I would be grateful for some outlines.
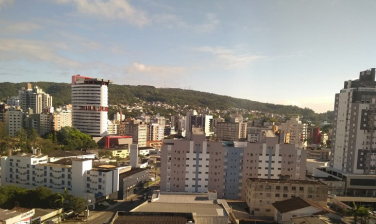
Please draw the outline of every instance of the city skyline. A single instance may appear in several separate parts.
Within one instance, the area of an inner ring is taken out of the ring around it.
[[[361,4],[350,1],[240,1],[236,4],[212,1],[197,2],[184,2],[162,1],[157,3],[147,0],[138,1],[114,0],[79,1],[75,0],[34,1],[0,0],[0,22],[4,30],[0,34],[1,82],[15,82],[48,81],[69,83],[71,75],[78,74],[114,80],[115,84],[142,85],[161,87],[189,89],[263,102],[308,107],[319,113],[334,109],[334,95],[342,86],[343,80],[355,79],[361,71],[374,67],[371,61],[376,56],[373,36],[375,25],[369,22],[374,20],[376,16],[372,13],[376,6],[376,2],[363,0]]]

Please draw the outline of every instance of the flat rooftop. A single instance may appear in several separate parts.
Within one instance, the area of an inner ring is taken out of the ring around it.
[[[284,184],[282,183],[291,184],[303,184],[320,185],[325,185],[325,186],[327,185],[323,183],[318,181],[299,180],[290,180],[272,179],[266,179],[252,178],[247,179],[249,180],[256,183],[279,183]]]
[[[215,200],[208,200],[207,194],[188,194],[190,193],[182,194],[176,193],[172,194],[165,192],[160,192],[158,199],[150,203],[145,204],[139,207],[131,212],[161,212],[184,213],[195,213],[199,216],[218,216],[227,217],[228,215],[225,209]]]

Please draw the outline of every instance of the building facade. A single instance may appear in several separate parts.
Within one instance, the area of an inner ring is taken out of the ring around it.
[[[247,123],[243,122],[218,122],[216,128],[216,138],[220,140],[231,141],[238,141],[241,139],[246,139],[247,137]]]
[[[74,75],[72,78],[72,126],[76,128],[82,132],[94,136],[103,136],[107,134],[107,124],[108,102],[108,85],[113,81],[101,79],[81,76],[79,75]]]
[[[41,186],[47,187],[55,192],[63,192],[66,188],[69,193],[75,196],[84,197],[88,194],[94,196],[94,198],[99,198],[116,193],[116,199],[119,188],[119,171],[122,167],[108,166],[93,166],[93,160],[89,159],[69,158],[65,158],[50,162],[48,155],[23,154],[7,156],[1,158],[1,168],[2,172],[1,181],[1,186],[12,185],[17,185],[26,188],[35,188]]]
[[[4,116],[4,122],[8,133],[12,138],[23,126],[23,114],[22,110],[18,107],[19,108],[9,108],[5,111]]]
[[[18,93],[18,97],[20,106],[23,111],[27,111],[32,108],[33,112],[33,113],[38,114],[42,113],[44,109],[51,107],[52,107],[52,96],[44,92],[37,86],[36,85],[33,89],[31,84],[29,83],[28,83],[26,88],[22,88]]]
[[[277,137],[265,137],[260,143],[206,141],[204,133],[199,134],[193,134],[190,140],[165,140],[161,150],[161,180],[160,185],[162,191],[195,192],[205,192],[209,190],[216,190],[219,198],[238,199],[245,199],[246,178],[263,178],[278,179],[280,175],[287,176],[292,179],[304,179],[306,167],[306,153],[304,150],[296,149],[294,145],[288,144],[281,145],[277,143]]]
[[[283,132],[290,133],[289,140],[290,144],[294,144],[306,147],[308,139],[306,138],[308,137],[307,132],[307,124],[301,122],[299,116],[292,116],[291,118],[284,123],[281,124],[281,131]]]
[[[251,178],[246,180],[247,185],[246,188],[246,202],[249,207],[251,215],[261,217],[265,216],[269,217],[273,217],[275,211],[272,203],[296,197],[299,197],[304,199],[308,199],[312,201],[326,202],[327,198],[328,190],[328,186],[323,183],[318,181],[296,180],[265,179]]]

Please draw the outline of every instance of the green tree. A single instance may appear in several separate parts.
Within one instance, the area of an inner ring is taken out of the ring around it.
[[[0,153],[4,155],[7,150],[8,150],[10,138],[7,132],[5,124],[2,122],[0,122]]]
[[[57,133],[57,139],[58,143],[63,145],[64,146],[64,150],[72,150],[89,149],[93,149],[97,148],[97,144],[91,139],[90,135],[81,132],[77,129],[72,127],[64,127],[58,132]]]
[[[24,129],[22,128],[18,130],[15,136],[17,138],[18,142],[18,147],[23,151],[27,151],[28,135],[27,131]]]
[[[28,138],[27,136],[29,144],[29,149],[34,148],[38,147],[37,146],[37,142],[40,137],[36,129],[32,129],[28,130]]]
[[[110,158],[112,156],[112,152],[108,150],[100,150],[98,153],[99,158],[104,158],[102,157]]]

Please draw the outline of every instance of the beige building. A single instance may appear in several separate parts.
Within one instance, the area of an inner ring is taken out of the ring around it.
[[[25,121],[25,127],[30,130],[33,129],[37,130],[38,134],[42,136],[53,130],[54,126],[54,118],[53,114],[42,113],[40,114],[30,114],[26,116]]]
[[[125,122],[124,132],[125,135],[129,135],[132,136],[133,140],[133,143],[138,144],[139,147],[146,147],[147,137],[147,128],[148,128],[147,124],[143,122],[139,122],[134,120],[132,120],[128,122]]]
[[[290,133],[289,140],[290,144],[295,144],[306,147],[307,145],[307,140],[306,142],[307,136],[307,124],[301,122],[299,116],[292,116],[291,118],[284,123],[282,123],[280,130],[281,132]]]
[[[249,207],[250,213],[251,215],[259,217],[273,217],[275,212],[274,208],[272,205],[272,203],[296,197],[299,197],[304,199],[308,199],[312,201],[322,202],[326,202],[327,198],[328,190],[328,186],[320,181],[294,180],[270,179],[263,179],[251,178],[246,181],[247,186],[246,189],[246,202]]]
[[[4,117],[4,121],[8,134],[13,137],[22,127],[23,125],[23,114],[22,110],[18,108],[9,108],[5,113]]]
[[[61,128],[66,127],[72,127],[72,114],[71,110],[56,110],[53,114],[53,128],[56,132],[57,131],[61,130]]]
[[[247,137],[247,123],[243,122],[231,122],[233,123],[225,122],[218,122],[216,128],[216,133],[217,139],[228,141],[237,141],[240,139],[246,139]]]

